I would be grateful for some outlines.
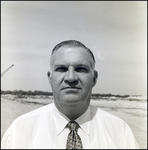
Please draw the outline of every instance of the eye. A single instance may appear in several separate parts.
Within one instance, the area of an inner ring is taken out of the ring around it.
[[[67,70],[67,68],[63,67],[59,67],[55,69],[55,71],[62,72],[66,72]]]
[[[83,67],[79,67],[75,69],[77,72],[87,72],[89,71],[85,68]]]

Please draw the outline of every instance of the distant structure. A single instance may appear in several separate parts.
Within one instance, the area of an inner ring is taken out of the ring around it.
[[[1,77],[12,67],[14,66],[14,64],[12,65],[4,71],[1,73]]]

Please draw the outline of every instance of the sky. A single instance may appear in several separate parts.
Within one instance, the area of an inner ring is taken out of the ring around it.
[[[51,52],[54,46],[62,41],[74,39],[81,42],[91,49],[95,56],[96,62],[96,69],[99,74],[97,83],[93,89],[92,93],[107,93],[125,95],[125,94],[136,95],[147,95],[147,1],[1,1],[1,73],[14,64],[14,66],[5,73],[1,78],[1,90],[23,90],[27,91],[32,90],[32,91],[36,90],[47,91],[51,92],[51,88],[47,76],[47,72],[49,69],[49,61]]]

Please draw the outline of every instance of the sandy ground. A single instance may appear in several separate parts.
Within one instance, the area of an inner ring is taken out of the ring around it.
[[[122,119],[130,126],[141,149],[147,149],[147,101],[133,101],[121,100],[117,100],[111,101],[113,100],[91,100],[91,104],[100,108],[121,118]],[[8,98],[2,95],[1,100],[1,138],[6,130],[10,125],[14,119],[23,114],[28,112],[45,105],[45,104],[53,102],[53,100],[47,99],[43,100],[42,98],[34,99],[35,98],[30,98],[28,102],[27,102],[26,98],[24,101],[23,99],[16,101],[13,100],[13,98]]]

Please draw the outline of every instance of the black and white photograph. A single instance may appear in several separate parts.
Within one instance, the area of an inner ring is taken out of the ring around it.
[[[1,1],[1,148],[4,149],[147,149],[147,1]]]

